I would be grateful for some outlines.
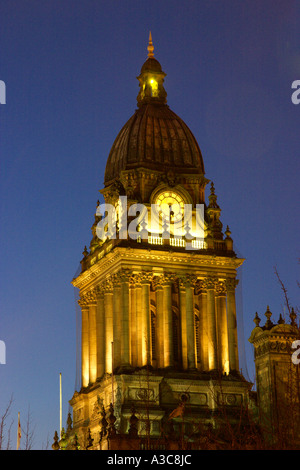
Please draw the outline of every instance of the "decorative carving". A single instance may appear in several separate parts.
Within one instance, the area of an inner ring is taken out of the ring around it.
[[[228,292],[236,291],[235,290],[236,286],[237,286],[239,281],[237,279],[233,278],[230,278],[226,279],[225,283],[227,291]]]
[[[98,299],[103,296],[104,292],[105,289],[103,284],[99,284],[101,285],[96,286],[94,290],[95,293],[97,298]]]
[[[101,414],[101,412],[103,405],[103,399],[99,397],[99,395],[98,394],[97,399],[94,405],[92,414],[91,415],[91,419],[99,419]]]
[[[208,401],[208,399],[207,394],[203,393],[199,393],[198,397],[199,403],[199,405],[207,405]]]
[[[280,341],[281,340],[277,340],[275,341],[271,341],[265,342],[261,344],[255,348],[255,358],[257,358],[265,354],[270,353],[285,353],[289,354],[291,349],[290,346],[289,342],[284,340]]]
[[[163,287],[163,275],[155,275],[154,277],[153,275],[152,286],[153,290],[160,289]]]
[[[200,295],[202,293],[206,292],[206,285],[204,280],[202,279],[198,279],[196,282],[195,286],[195,290],[194,291],[195,295]]]
[[[215,287],[216,293],[219,296],[226,296],[226,286],[224,281],[219,281],[219,279],[216,283]]]
[[[112,286],[113,290],[115,288],[117,288],[121,286],[121,280],[119,274],[113,274],[110,279]]]
[[[125,269],[122,269],[115,275],[118,276],[121,282],[126,282],[130,283],[132,280],[132,270],[124,268]]]
[[[80,409],[74,410],[74,422],[77,422],[81,420],[82,418],[83,420],[83,408],[78,408]]]
[[[205,288],[208,289],[215,289],[216,285],[217,285],[218,281],[217,277],[211,276],[206,278],[205,277],[204,283],[205,281]]]
[[[153,279],[153,272],[151,271],[140,271],[142,272],[132,274],[130,277],[130,282],[133,286],[140,285],[144,283],[151,283]]]
[[[237,395],[232,394],[228,394],[225,396],[226,402],[227,404],[232,405],[236,404],[237,399],[236,396]]]
[[[136,399],[144,401],[153,400],[154,398],[154,391],[153,389],[141,388],[137,390],[136,391]]]
[[[178,280],[180,288],[181,287],[185,287],[189,286],[194,288],[197,284],[197,276],[190,274],[184,274],[186,275],[182,275],[178,276]]]
[[[109,407],[109,412],[108,421],[109,425],[108,428],[108,434],[110,438],[115,436],[116,435],[116,431],[115,424],[116,418],[114,414],[114,408],[112,404],[112,402]]]
[[[173,187],[178,183],[178,178],[173,171],[169,171],[165,174],[163,174],[158,177],[158,182],[162,182],[166,184],[168,186],[172,188]]]
[[[146,272],[144,271],[140,273],[141,284],[142,283],[151,283],[151,282],[153,278],[153,273],[152,271]]]
[[[219,393],[218,396],[218,400],[220,405],[225,405],[234,406],[241,405],[241,404],[243,401],[243,396],[242,394],[230,393]]]
[[[106,419],[106,414],[105,409],[103,404],[102,407],[102,412],[101,410],[102,419],[100,421],[101,428],[100,435],[100,442],[107,434],[107,429],[108,423]]]
[[[85,294],[84,295],[80,294],[80,299],[78,300],[78,304],[82,307],[88,307],[91,305],[92,305],[96,304],[97,298],[95,290],[94,289],[90,291],[89,291]]]
[[[110,276],[103,282],[102,286],[103,284],[104,293],[112,293],[113,289],[113,278],[114,277]]]

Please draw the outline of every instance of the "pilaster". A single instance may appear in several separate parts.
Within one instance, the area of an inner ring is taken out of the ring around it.
[[[209,370],[214,370],[218,368],[217,342],[216,318],[215,305],[215,291],[216,277],[207,277],[205,280],[205,284],[207,292],[207,318],[208,340],[208,352]]]
[[[235,291],[238,281],[232,278],[226,280],[227,299],[227,313],[228,335],[229,361],[229,367],[230,371],[238,371],[239,369],[238,347],[237,328],[236,312]]]
[[[218,280],[216,284],[216,299],[217,321],[217,331],[218,353],[218,357],[219,365],[223,373],[229,373],[229,366],[228,343],[228,332],[227,321],[226,298],[226,287],[223,281]]]

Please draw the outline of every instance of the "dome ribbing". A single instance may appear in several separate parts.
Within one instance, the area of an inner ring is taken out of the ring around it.
[[[122,128],[114,142],[109,155],[106,166],[104,183],[107,185],[119,178],[122,171],[137,168],[146,168],[161,171],[167,171],[171,170],[182,173],[189,173],[204,174],[204,167],[202,155],[196,139],[184,121],[173,112],[166,103],[166,93],[163,86],[165,74],[162,70],[160,63],[154,58],[152,41],[152,37],[148,47],[149,55],[142,67],[138,78],[140,87],[140,91],[137,98],[138,108],[133,115]]]

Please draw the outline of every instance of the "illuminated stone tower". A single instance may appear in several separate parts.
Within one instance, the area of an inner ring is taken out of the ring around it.
[[[259,324],[261,320],[256,312],[254,320],[256,326],[253,330],[249,339],[254,347],[257,391],[260,425],[266,440],[287,448],[292,448],[296,443],[298,450],[300,445],[300,371],[298,355],[293,350],[300,346],[299,335],[300,331],[296,321],[296,314],[292,308],[289,315],[291,321],[286,323],[280,314],[278,323],[273,323],[269,306],[265,313],[266,320],[263,326]]]
[[[174,430],[184,422],[180,429],[186,436],[201,423],[216,426],[216,412],[225,406],[229,413],[247,402],[249,385],[240,374],[239,367],[235,294],[237,268],[244,262],[235,255],[228,227],[224,235],[215,190],[212,183],[207,205],[205,201],[205,189],[209,181],[204,175],[204,167],[202,155],[194,136],[185,123],[168,107],[164,85],[165,74],[155,56],[150,34],[147,58],[138,77],[140,89],[137,99],[138,108],[118,134],[108,157],[102,194],[106,204],[113,208],[112,215],[103,212],[103,205],[98,205],[89,250],[85,249],[81,272],[72,282],[79,290],[82,315],[81,373],[82,386],[70,402],[73,408],[73,431],[82,444],[92,438],[92,448],[105,448],[104,440],[110,405],[113,405],[114,429],[123,436],[131,430],[132,405],[138,420],[138,435],[156,438],[164,434],[171,422]],[[198,218],[203,207],[202,218],[203,238],[197,236]],[[169,420],[169,415],[175,408],[179,417]],[[150,211],[154,204],[157,212]]]

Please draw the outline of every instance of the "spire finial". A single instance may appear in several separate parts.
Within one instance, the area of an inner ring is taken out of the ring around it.
[[[273,324],[271,320],[270,319],[272,315],[272,314],[269,308],[269,304],[266,311],[265,314],[265,315],[267,319],[266,324],[265,322],[265,327],[269,329],[273,326]]]
[[[147,48],[148,52],[148,58],[153,58],[154,56],[154,47],[152,41],[152,35],[150,30],[149,35],[149,43]]]
[[[256,325],[256,327],[259,327],[259,324],[261,319],[259,317],[257,312],[256,312],[254,320],[253,320]]]

